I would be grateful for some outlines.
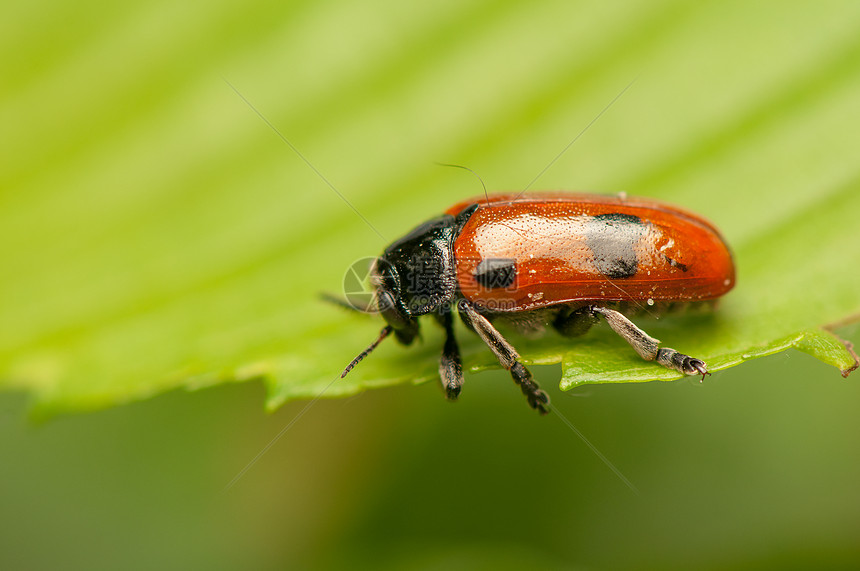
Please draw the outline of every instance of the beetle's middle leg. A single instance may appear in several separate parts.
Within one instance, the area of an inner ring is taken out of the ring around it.
[[[520,356],[514,348],[488,320],[474,309],[468,302],[463,301],[459,304],[460,314],[464,322],[477,333],[497,357],[501,365],[510,372],[515,383],[519,385],[530,406],[542,414],[548,413],[549,397],[537,384],[528,370],[520,361]]]
[[[667,368],[673,369],[688,375],[700,374],[704,376],[709,374],[705,361],[691,357],[668,347],[660,347],[660,341],[648,335],[618,311],[598,306],[590,306],[587,310],[603,317],[614,331],[627,341],[642,358],[649,361],[655,361]]]
[[[591,307],[584,307],[572,311],[566,308],[560,311],[552,322],[553,327],[561,334],[568,337],[576,337],[585,334],[598,320],[595,314],[591,311]]]

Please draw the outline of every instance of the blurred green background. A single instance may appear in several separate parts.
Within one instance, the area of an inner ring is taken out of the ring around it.
[[[536,372],[558,406],[641,492],[637,496],[615,477],[556,416],[539,418],[522,403],[506,374],[495,371],[468,378],[468,391],[457,405],[446,404],[433,384],[373,391],[345,400],[320,400],[227,494],[220,491],[258,451],[300,411],[305,402],[292,402],[270,416],[261,412],[262,390],[257,384],[227,385],[195,393],[175,392],[148,401],[84,416],[61,417],[43,426],[29,426],[21,420],[24,397],[2,397],[2,530],[3,568],[149,569],[154,568],[258,569],[301,568],[447,569],[500,568],[602,569],[849,568],[859,561],[860,457],[857,446],[859,386],[809,357],[791,351],[719,373],[702,386],[689,382],[596,386],[578,398],[554,389],[558,367],[539,367]]]
[[[230,90],[225,78],[274,123],[388,240],[480,188],[467,172],[433,166],[434,161],[466,164],[496,190],[521,189],[635,77],[634,86],[534,186],[657,196],[708,214],[733,244],[763,242],[773,225],[856,186],[860,73],[860,5],[854,2],[512,2],[331,2],[10,2],[0,7],[0,195],[3,207],[0,354],[5,392],[0,397],[0,567],[6,569],[524,568],[595,569],[850,568],[860,566],[859,382],[796,351],[759,359],[697,382],[592,386],[568,393],[557,390],[560,366],[533,367],[555,404],[640,491],[629,490],[556,415],[538,419],[501,371],[470,375],[460,403],[449,406],[433,383],[372,391],[342,400],[319,400],[229,491],[222,490],[307,403],[291,402],[270,414],[263,412],[312,377],[327,376],[375,334],[378,324],[342,316],[314,299],[320,289],[335,290],[352,260],[379,252],[383,242]],[[432,368],[437,349],[430,335],[424,348],[383,347],[374,358]],[[822,281],[857,277],[855,265],[823,271]],[[41,414],[95,410],[34,423],[26,417],[33,406]],[[839,333],[860,343],[860,329],[849,325]],[[281,373],[273,381],[254,380],[265,370]],[[836,245],[856,257],[857,241]],[[817,261],[800,259],[798,273]]]

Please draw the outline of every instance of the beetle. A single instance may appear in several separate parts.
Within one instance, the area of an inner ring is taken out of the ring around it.
[[[351,361],[340,376],[344,377],[391,333],[401,344],[410,345],[419,334],[419,316],[432,315],[446,333],[438,370],[447,399],[456,400],[463,386],[462,364],[453,326],[454,312],[490,348],[521,389],[532,408],[543,414],[549,412],[549,397],[539,387],[514,348],[493,325],[498,321],[509,321],[522,330],[539,330],[549,325],[563,335],[573,337],[584,333],[601,318],[643,358],[687,375],[709,375],[706,362],[665,346],[635,325],[627,316],[647,305],[698,304],[719,298],[734,287],[735,273],[731,252],[717,229],[703,217],[657,200],[614,195],[543,192],[523,195],[499,194],[463,201],[417,227],[385,249],[371,267],[370,279],[376,297],[370,309],[380,312],[386,323],[377,339]]]

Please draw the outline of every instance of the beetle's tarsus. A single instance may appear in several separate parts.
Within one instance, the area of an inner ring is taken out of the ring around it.
[[[531,374],[525,366],[519,360],[509,369],[514,380],[520,387],[522,392],[526,397],[530,406],[541,414],[547,414],[549,411],[545,405],[549,405],[549,397],[537,384],[533,379]]]
[[[463,385],[463,376],[461,359],[458,345],[455,338],[453,328],[453,320],[450,310],[437,317],[439,321],[445,329],[446,336],[439,365],[439,372],[442,385],[445,391],[445,395],[448,400],[453,401],[457,400]]]

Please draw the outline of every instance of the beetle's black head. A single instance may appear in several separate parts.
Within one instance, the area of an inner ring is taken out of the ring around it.
[[[404,344],[410,344],[417,335],[419,330],[418,321],[404,301],[403,290],[399,273],[394,265],[387,261],[383,256],[376,259],[371,269],[371,283],[375,292],[375,304],[378,311],[395,333],[398,340]]]
[[[418,332],[417,317],[438,310],[454,297],[456,289],[456,275],[453,252],[455,217],[444,215],[422,224],[404,237],[390,245],[376,261],[371,271],[371,282],[375,289],[378,310],[402,343],[409,344]]]
[[[455,217],[447,214],[433,219],[417,227],[404,237],[390,245],[375,262],[371,270],[371,282],[375,291],[375,306],[387,323],[378,339],[349,364],[344,375],[380,343],[391,331],[402,344],[410,344],[420,332],[417,317],[428,313],[445,311],[446,305],[454,299],[457,289],[456,267],[453,250],[456,237],[477,206],[465,210]]]

